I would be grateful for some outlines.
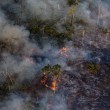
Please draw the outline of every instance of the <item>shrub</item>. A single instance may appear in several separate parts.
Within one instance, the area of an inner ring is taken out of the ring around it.
[[[99,69],[100,69],[100,65],[98,64],[93,63],[89,63],[88,65],[87,63],[87,70],[88,68],[89,72],[94,73],[98,73]]]

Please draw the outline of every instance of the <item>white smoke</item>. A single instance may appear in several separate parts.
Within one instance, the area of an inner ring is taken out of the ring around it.
[[[43,19],[53,19],[54,17],[54,19],[63,17],[67,15],[68,11],[67,12],[68,8],[67,3],[65,0],[25,0],[27,8],[29,9],[33,16],[37,17],[41,17]]]
[[[11,94],[4,103],[3,106],[2,103],[0,103],[2,105],[1,109],[0,107],[0,110],[8,110],[6,109],[11,110],[32,110],[27,106],[28,100],[31,98],[28,97],[24,98],[19,95]]]
[[[8,110],[6,109],[11,110],[23,110],[24,103],[23,99],[18,97],[19,98],[15,97],[12,97],[12,99],[8,101],[7,101],[5,106],[0,109],[3,110]]]
[[[35,106],[34,104],[32,104],[30,100],[35,100],[35,99],[31,99],[30,96],[26,96],[28,95],[24,96],[19,94],[11,94],[7,97],[5,101],[1,102],[0,103],[0,110],[8,110],[6,109],[11,110],[30,110],[34,109],[39,110],[44,110],[44,109],[48,110],[52,109],[50,110],[67,110],[67,106],[64,98],[57,94],[52,94],[54,93],[47,94],[43,93],[43,99],[41,99],[39,103],[36,98],[36,103],[37,104],[39,104],[39,106]],[[51,99],[51,103],[50,101]]]
[[[69,41],[69,43],[65,43],[65,47],[63,48],[67,48],[67,53],[63,52],[68,56],[62,55],[60,54],[61,49],[57,47],[53,46],[49,43],[44,44],[42,49],[32,42],[29,40],[30,32],[22,25],[14,25],[14,21],[9,20],[8,16],[6,16],[5,12],[7,11],[1,8],[3,8],[7,6],[9,8],[8,11],[12,11],[13,12],[23,20],[29,19],[27,18],[30,17],[34,17],[38,18],[39,17],[42,19],[49,19],[47,20],[53,19],[64,18],[62,17],[68,16],[69,11],[69,7],[67,4],[66,0],[25,0],[21,2],[20,0],[18,1],[23,4],[18,4],[11,0],[5,1],[7,0],[1,0],[0,5],[0,38],[1,46],[3,42],[3,49],[0,48],[0,61],[1,59],[0,66],[0,82],[5,82],[7,77],[8,76],[12,76],[17,74],[17,78],[16,83],[22,82],[22,81],[26,79],[30,79],[34,78],[37,72],[43,67],[48,64],[54,65],[56,64],[60,64],[63,70],[73,71],[72,70],[72,68],[68,66],[67,62],[69,61],[73,61],[82,60],[86,58],[88,53],[87,49],[74,47]],[[90,25],[97,26],[97,25],[103,27],[108,27],[110,26],[109,21],[110,17],[109,8],[109,4],[106,3],[101,0],[86,0],[79,4],[76,10],[74,17],[81,19],[82,19]],[[48,95],[44,93],[43,94],[43,101],[41,100],[48,110],[48,107],[52,108],[52,110],[67,110],[67,106],[65,101],[59,94],[55,94],[55,96],[51,98],[50,94]],[[26,101],[23,97],[15,95],[11,95],[8,100],[3,101],[4,106],[0,107],[1,110],[33,110],[30,108],[25,108]],[[36,63],[32,57],[30,57],[34,55],[42,55],[45,57],[42,62],[38,62]],[[90,37],[88,34],[88,39],[84,36],[86,41],[88,42],[92,42]],[[51,99],[52,101],[53,102],[49,105],[48,101]],[[100,42],[100,38],[99,36],[99,40]],[[79,36],[74,36],[77,37]]]
[[[41,102],[36,102],[42,104],[39,106],[39,110],[45,110],[43,109],[50,110],[67,110],[67,107],[66,102],[64,97],[59,94],[55,93],[52,93],[48,91],[48,92],[42,94],[44,97],[39,101]]]
[[[1,10],[0,12],[0,41],[2,41],[2,43],[5,43],[5,46],[8,50],[4,50],[6,49],[4,48],[3,47],[3,51],[1,51],[2,62],[0,62],[0,76],[4,74],[4,78],[2,80],[5,78],[6,78],[7,74],[11,75],[14,74],[18,74],[19,79],[20,81],[20,77],[23,81],[23,79],[28,78],[32,78],[31,76],[35,75],[36,71],[35,67],[36,63],[35,65],[34,61],[28,61],[32,59],[28,58],[29,57],[34,53],[31,50],[34,48],[36,48],[36,46],[35,44],[30,42],[29,39],[29,31],[26,30],[23,26],[19,26],[11,24],[9,22],[6,18],[4,14],[3,14]],[[11,52],[17,53],[21,54],[21,56],[20,60],[16,60],[18,59],[16,58],[10,54],[10,50],[9,52],[7,51],[11,49]],[[25,56],[27,55],[27,57],[26,58],[22,58],[25,57]],[[0,44],[3,45],[4,45],[4,44]],[[2,47],[1,48],[2,50]]]
[[[110,6],[109,2],[108,4],[105,2],[101,0],[96,0],[98,1],[94,0],[87,0],[79,4],[79,7],[78,5],[77,9],[75,13],[75,16],[81,19],[83,19],[83,20],[91,25],[98,25],[102,27],[108,27],[110,25],[108,21],[109,21],[110,17],[110,16],[109,10],[110,12],[109,4]]]
[[[47,43],[43,45],[43,49],[40,50],[40,48],[38,54],[43,55],[45,58],[42,62],[37,65],[39,68],[43,67],[48,64],[53,65],[57,64],[61,65],[62,69],[62,70],[66,70],[71,71],[71,69],[67,64],[68,61],[72,61],[81,60],[85,59],[89,51],[86,50],[82,48],[81,49],[77,48],[74,47],[72,42],[67,42],[64,47],[60,48],[53,46],[51,45],[53,44],[48,43],[47,45]],[[67,49],[65,50],[62,49]]]

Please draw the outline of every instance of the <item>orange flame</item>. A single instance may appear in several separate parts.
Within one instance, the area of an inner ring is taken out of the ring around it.
[[[46,83],[48,79],[48,77],[49,76],[45,75],[44,74],[43,79],[41,79],[40,83],[41,81],[41,85],[42,84],[46,87],[52,89],[50,90],[56,91],[57,87],[57,80],[55,80],[51,82],[51,86],[50,86]]]
[[[57,87],[57,81],[55,81],[57,80],[53,81],[51,87],[50,86],[51,90],[56,91]]]
[[[68,57],[67,50],[68,52],[68,48],[64,47],[60,49],[60,54],[66,57]]]

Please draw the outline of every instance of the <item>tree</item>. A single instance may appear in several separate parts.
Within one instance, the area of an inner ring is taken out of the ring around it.
[[[52,75],[52,77],[56,77],[57,78],[61,75],[62,71],[61,70],[61,66],[58,64],[57,64],[53,66],[52,66],[48,64],[47,66],[46,64],[46,66],[42,68],[42,72],[43,74]]]

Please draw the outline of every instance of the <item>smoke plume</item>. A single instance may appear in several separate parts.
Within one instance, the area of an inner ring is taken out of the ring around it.
[[[97,83],[98,87],[94,86],[95,91],[98,95],[102,94],[97,89],[101,84],[97,80],[98,75],[95,77],[91,75],[88,75],[88,69],[86,72],[86,67],[86,63],[90,62],[92,58],[89,57],[93,56],[89,54],[95,51],[97,56],[93,59],[100,64],[103,59],[106,60],[105,57],[110,58],[106,55],[102,55],[103,52],[97,55],[97,50],[100,51],[106,48],[109,49],[110,43],[109,44],[110,36],[110,30],[109,32],[110,24],[109,22],[110,18],[110,4],[109,0],[88,0],[80,1],[76,8],[74,13],[70,14],[71,8],[75,6],[75,4],[69,6],[67,0],[0,0],[0,88],[4,85],[4,94],[7,95],[0,99],[0,110],[30,110],[34,109],[43,110],[70,110],[67,99],[71,93],[76,98],[78,97],[84,99],[80,96],[79,91],[81,91],[81,95],[85,95],[84,97],[89,94],[88,89],[93,90],[91,87],[95,84],[91,84],[91,80]],[[67,75],[72,75],[71,77],[75,81],[70,81],[67,76],[62,85],[67,86],[67,88],[65,87],[64,91],[60,92],[60,89],[55,93],[50,92],[49,90],[41,92],[43,89],[38,90],[36,89],[33,94],[33,87],[32,90],[32,94],[27,92],[20,91],[20,92],[17,91],[20,86],[26,81],[30,81],[34,86],[33,82],[37,82],[42,68],[49,64],[53,66],[57,64],[61,65],[62,71]],[[40,19],[41,25],[43,25],[43,28],[39,29],[39,22],[37,29],[35,26],[32,31],[29,27],[29,21],[34,19]],[[8,77],[12,83],[14,83],[12,88],[9,89],[8,93],[5,94],[5,84],[9,84],[7,82]],[[57,40],[54,39],[54,37],[63,41],[64,39],[64,44],[61,46],[57,45]],[[52,19],[55,23],[54,28],[49,28],[48,22],[52,21]],[[72,87],[71,90],[67,89],[69,88],[68,84],[74,84],[74,91]],[[65,32],[70,39],[71,36],[71,41],[65,40]],[[41,95],[39,99],[35,98],[37,92]],[[52,33],[53,35],[45,34],[45,27],[48,32]],[[82,89],[87,92],[83,93],[82,94]],[[97,66],[96,70],[102,67]],[[0,97],[2,96],[0,90]],[[87,65],[90,66],[90,70],[92,65]],[[61,35],[59,36],[53,36],[55,35]],[[108,70],[109,66],[108,64],[107,71]],[[15,80],[13,82],[13,76]],[[39,40],[38,37],[42,38]],[[78,101],[77,99],[73,99],[74,100]],[[56,29],[54,34],[54,29]],[[39,42],[41,44],[39,47]],[[34,98],[32,96],[34,93]],[[47,41],[44,39],[47,38]],[[71,92],[70,94],[67,91]],[[35,34],[33,30],[36,32]],[[80,66],[76,66],[80,64]]]

